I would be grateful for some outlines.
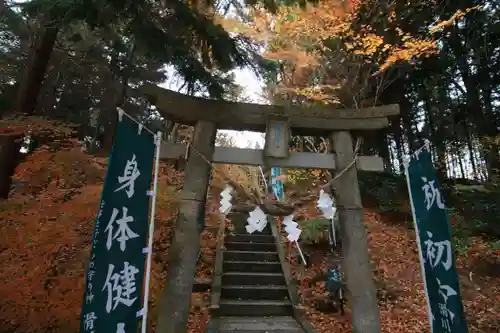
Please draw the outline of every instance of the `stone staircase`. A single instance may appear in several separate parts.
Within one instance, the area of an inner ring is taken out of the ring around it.
[[[225,236],[224,246],[218,250],[216,266],[216,275],[212,292],[212,316],[207,333],[227,333],[231,332],[254,333],[260,332],[275,333],[300,333],[305,332],[293,316],[293,308],[283,269],[281,265],[276,244],[269,225],[261,233],[247,234],[244,228],[246,216],[233,215],[232,220],[235,227],[235,234]]]

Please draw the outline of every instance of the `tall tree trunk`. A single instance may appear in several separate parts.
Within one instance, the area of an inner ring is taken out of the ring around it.
[[[473,176],[475,179],[479,179],[479,175],[478,170],[476,164],[476,162],[473,143],[472,140],[472,136],[467,124],[463,122],[463,126],[466,137],[467,146],[469,153],[471,166],[472,168]]]
[[[450,104],[448,97],[447,90],[443,89],[447,83],[439,78],[437,84],[435,91],[436,95],[435,99],[437,103],[437,114],[435,118],[437,123],[436,132],[436,146],[438,154],[438,173],[441,173],[441,177],[440,181],[443,182],[448,178],[448,168],[447,164],[448,154],[448,150],[449,134],[446,130],[446,125],[450,122],[447,115],[447,105]],[[453,160],[451,156],[450,158],[451,162]]]
[[[20,115],[21,114],[32,115],[35,110],[38,98],[51,54],[58,35],[59,26],[54,24],[52,20],[42,18],[38,38],[34,48],[30,53],[27,66],[25,68],[23,79],[21,80],[14,109],[10,113]],[[2,147],[0,150],[0,197],[7,199],[11,183],[11,180],[19,155],[20,144],[18,143],[21,138],[17,136],[7,136],[2,139]]]
[[[12,176],[19,158],[20,152],[19,152],[21,144],[19,136],[6,134],[0,134],[0,156],[3,158],[0,161],[0,199],[7,199],[9,194],[12,181]]]
[[[402,174],[403,170],[403,160],[404,148],[403,135],[401,127],[401,121],[403,114],[407,117],[410,110],[408,107],[409,106],[406,99],[405,93],[406,81],[402,78],[398,78],[391,84],[389,88],[385,90],[383,94],[380,96],[380,100],[385,104],[397,103],[400,104],[400,114],[390,119],[391,123],[391,128],[394,135],[394,140],[396,144],[396,150],[395,154],[398,161],[399,166],[399,170]]]
[[[44,98],[39,99],[38,108],[44,110],[43,115],[52,118],[58,119],[62,121],[66,120],[68,113],[64,108],[56,109],[58,93],[62,84],[61,84],[64,80],[63,76],[61,72],[57,72],[51,77],[47,77],[47,83],[50,82],[50,85],[45,83],[44,87],[46,88],[42,92],[42,97]]]
[[[402,175],[404,171],[403,166],[403,141],[401,128],[400,121],[401,123],[401,118],[402,117],[398,116],[393,119],[392,118],[391,125],[394,135],[396,146],[396,155],[398,162],[399,167],[399,171]]]
[[[32,115],[36,107],[38,98],[49,62],[57,37],[60,27],[50,19],[42,17],[40,29],[35,47],[28,58],[28,63],[25,69],[23,77],[21,81],[17,96],[17,100],[15,106],[15,112],[18,114],[22,113],[28,115]]]
[[[499,146],[496,142],[498,135],[498,126],[497,118],[494,112],[493,106],[491,81],[490,77],[491,73],[489,73],[487,66],[484,62],[486,56],[483,56],[481,61],[479,73],[479,81],[481,84],[481,94],[484,107],[484,111],[487,119],[489,119],[488,124],[493,125],[491,131],[487,137],[485,146],[488,162],[488,172],[490,180],[494,181],[499,179],[500,173],[500,165]]]
[[[412,120],[411,116],[412,108],[410,103],[407,97],[404,93],[401,98],[400,105],[400,113],[403,126],[405,130],[406,135],[408,139],[408,145],[410,152],[416,151],[419,147],[412,125]]]
[[[128,85],[130,77],[132,72],[133,66],[133,61],[135,53],[136,47],[135,41],[131,46],[127,59],[127,62],[121,76],[121,88],[112,110],[110,110],[111,114],[111,121],[109,131],[106,136],[105,134],[104,147],[105,151],[111,151],[113,144],[114,138],[116,133],[116,129],[118,121],[118,115],[116,111],[116,107],[122,107],[124,103],[127,96]]]
[[[461,176],[460,178],[464,178],[463,179],[467,178],[465,169],[464,165],[461,151],[460,146],[457,146],[456,149],[456,157],[457,161]]]
[[[459,28],[456,23],[450,32],[449,42],[453,52],[457,60],[458,68],[465,86],[467,94],[468,115],[473,115],[471,118],[477,129],[481,129],[482,134],[486,136],[487,140],[482,140],[481,144],[484,151],[483,157],[485,160],[488,172],[488,178],[492,180],[496,179],[500,165],[500,161],[497,150],[494,145],[490,145],[487,141],[499,134],[495,119],[492,115],[486,113],[481,106],[481,102],[479,90],[480,83],[476,74],[473,74],[469,66],[468,50],[467,45],[463,45],[460,39],[459,32]]]
[[[460,166],[460,170],[462,177],[460,178],[466,179],[467,177],[465,170],[465,167],[463,163],[463,159],[459,156],[458,158],[459,168]]]
[[[422,92],[424,104],[427,111],[428,126],[430,135],[430,139],[434,146],[436,150],[435,159],[438,180],[442,185],[447,177],[446,151],[444,134],[442,130],[443,126],[442,125],[443,122],[442,115],[437,115],[434,111],[435,107],[432,105],[431,96],[428,95],[427,91],[432,91],[424,85],[423,89],[427,89]],[[440,117],[442,119],[435,119]]]
[[[391,158],[389,147],[389,142],[390,140],[385,129],[383,129],[378,131],[373,135],[375,135],[376,147],[378,151],[379,155],[382,159],[384,164],[384,169],[389,172],[392,171],[392,167]]]
[[[459,125],[456,122],[455,118],[453,118],[452,127],[452,131],[454,138],[454,139],[451,145],[452,156],[457,159],[456,160],[456,164],[457,164],[460,171],[460,178],[467,178],[463,162],[462,146],[461,141],[464,138],[459,135],[457,129]]]

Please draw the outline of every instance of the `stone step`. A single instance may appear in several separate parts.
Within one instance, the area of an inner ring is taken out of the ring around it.
[[[305,332],[300,328],[296,328],[296,329],[289,331],[291,330],[231,330],[233,329],[227,330],[218,330],[217,333],[301,333]],[[208,332],[212,333],[212,331]]]
[[[231,211],[227,214],[227,218],[233,220],[237,222],[246,222],[246,220],[248,217],[248,213],[244,213],[240,212]]]
[[[224,261],[223,266],[223,272],[259,272],[278,273],[282,272],[281,264],[277,261],[273,262],[247,261]]]
[[[278,252],[248,251],[229,251],[227,250],[223,252],[223,257],[224,261],[257,261],[274,262],[279,261]]]
[[[236,331],[230,330],[218,330],[217,333],[303,333],[304,331],[298,328],[292,331],[286,330],[239,330],[234,330]]]
[[[266,251],[275,252],[276,250],[276,245],[273,243],[262,243],[242,242],[225,242],[225,246],[227,250],[248,251]]]
[[[303,330],[294,318],[290,316],[276,316],[274,317],[222,317],[218,318],[219,332],[224,333],[234,332],[251,333],[262,333],[266,332],[271,333],[300,333],[304,332]]]
[[[283,273],[266,273],[244,272],[226,272],[222,274],[222,285],[272,285],[285,285],[285,279]]]
[[[222,285],[221,288],[221,297],[224,299],[231,299],[254,300],[285,300],[289,299],[288,290],[285,285]]]
[[[245,221],[243,222],[235,222],[235,220],[234,219],[230,219],[233,225],[233,232],[236,234],[243,234],[259,236],[259,235],[268,236],[272,236],[272,232],[269,226],[266,226],[261,232],[257,231],[252,232],[254,233],[249,234],[247,231],[246,227],[249,223]]]
[[[260,243],[264,243],[275,244],[274,238],[272,235],[268,235],[246,234],[235,234],[233,235],[228,235],[225,237],[225,241],[228,242],[243,242]]]
[[[218,315],[221,316],[245,316],[249,317],[262,316],[286,316],[294,314],[291,302],[287,300],[236,300],[221,299],[219,304]]]

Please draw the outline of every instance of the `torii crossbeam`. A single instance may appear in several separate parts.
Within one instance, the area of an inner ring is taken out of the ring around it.
[[[293,135],[312,136],[329,136],[334,130],[375,130],[385,128],[389,125],[387,117],[399,115],[399,105],[395,104],[361,109],[336,109],[330,106],[315,106],[307,108],[295,106],[288,107],[272,105],[264,105],[249,103],[240,103],[189,96],[150,84],[146,84],[140,88],[144,94],[157,108],[160,114],[168,119],[182,124],[194,126],[196,122],[201,120],[213,122],[217,124],[218,129],[231,130],[265,132],[269,118],[277,116],[287,118]]]

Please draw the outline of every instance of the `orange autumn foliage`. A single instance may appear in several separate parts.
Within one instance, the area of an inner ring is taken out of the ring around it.
[[[0,312],[0,326],[23,332],[69,332],[78,330],[78,321],[83,289],[83,274],[90,247],[93,220],[100,197],[101,185],[89,183],[83,188],[81,193],[64,199],[66,189],[55,186],[58,180],[53,179],[48,182],[46,189],[40,191],[37,184],[35,192],[15,191],[10,200],[0,203],[0,245],[2,249],[0,256],[3,265],[0,274],[0,298],[6,301]],[[20,169],[25,168],[29,161],[21,164]]]
[[[68,150],[63,150],[55,154],[46,147],[42,147],[27,157],[24,162],[17,167],[13,178],[19,182],[15,189],[16,193],[24,195],[36,195],[44,190],[54,191],[56,190],[73,192],[77,189],[89,184],[99,183],[103,181],[103,173],[104,163],[98,159],[91,158],[87,155],[82,153],[80,148],[75,148]]]
[[[79,147],[64,149],[55,152],[47,147],[43,147],[28,155],[15,171],[15,182],[11,197],[8,201],[0,201],[0,259],[3,265],[0,271],[0,298],[3,302],[0,308],[0,328],[17,332],[37,333],[78,331],[80,313],[84,284],[84,273],[90,250],[93,224],[99,204],[107,160],[85,154]],[[182,186],[183,175],[169,166],[160,165],[159,184],[157,195],[156,225],[153,243],[153,256],[151,277],[149,331],[153,332],[161,294],[166,278],[168,255],[174,220],[177,214],[179,202],[179,190]],[[215,235],[213,230],[208,229],[201,234],[201,248],[204,256],[198,268],[197,277],[210,280],[214,266],[209,263],[215,259]],[[202,333],[209,319],[207,308],[194,305],[190,314],[188,333]],[[207,227],[217,225],[218,218],[209,213],[215,211],[212,200],[207,211]]]
[[[74,129],[77,125],[73,125],[51,120],[44,119],[39,117],[30,116],[28,117],[22,117],[8,118],[0,120],[0,135],[4,134],[16,136],[34,136],[40,138],[50,138],[51,146],[57,146],[57,148],[67,148],[78,145],[77,141],[71,138],[75,131]]]
[[[43,149],[37,150],[25,159],[16,169],[13,193],[9,200],[0,202],[0,259],[2,266],[0,273],[0,298],[2,302],[0,309],[0,327],[7,330],[30,333],[63,332],[74,332],[78,331],[84,283],[84,272],[90,251],[93,224],[100,200],[103,178],[107,164],[106,159],[95,158],[83,153],[78,147],[54,152]],[[177,214],[177,190],[182,181],[182,175],[169,167],[163,166],[159,181],[161,185],[157,200],[156,229],[154,241],[155,256],[153,262],[151,305],[154,311],[165,277],[166,258],[165,254],[169,243],[171,227],[169,223]]]
[[[464,13],[460,12],[428,29],[428,37],[418,37],[405,32],[395,23],[397,5],[395,2],[384,5],[372,0],[333,1],[321,0],[316,4],[304,7],[280,5],[276,14],[271,14],[261,7],[256,6],[249,12],[250,22],[243,22],[235,18],[219,19],[228,31],[246,36],[265,47],[264,57],[280,65],[279,82],[274,86],[269,86],[270,93],[287,101],[292,96],[301,97],[299,104],[322,103],[345,107],[359,106],[367,97],[371,77],[380,76],[399,63],[413,64],[415,59],[428,57],[438,52],[437,39],[432,35],[437,31],[463,17],[470,9]],[[372,15],[374,11],[388,11],[387,20],[387,30],[394,31],[394,40],[390,42],[370,24],[358,26],[357,17],[365,8],[372,8]]]

